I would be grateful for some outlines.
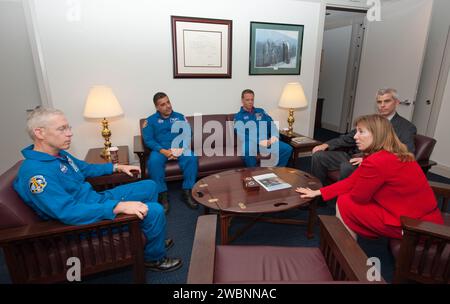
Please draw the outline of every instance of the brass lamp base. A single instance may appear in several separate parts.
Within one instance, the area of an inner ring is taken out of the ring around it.
[[[293,135],[293,123],[295,122],[294,115],[294,109],[290,108],[292,109],[289,109],[289,113],[287,121],[288,121],[288,126],[289,126],[287,134],[290,137],[294,136]]]
[[[110,155],[109,148],[111,147],[111,143],[109,140],[111,136],[111,132],[108,127],[108,122],[105,117],[102,121],[103,128],[101,133],[104,139],[105,139],[104,146],[100,155],[101,155],[101,157],[105,159],[110,160]]]

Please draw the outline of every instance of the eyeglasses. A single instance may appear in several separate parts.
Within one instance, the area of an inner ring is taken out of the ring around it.
[[[72,128],[72,126],[66,125],[67,126],[62,126],[56,129],[58,132],[62,133],[71,132]]]

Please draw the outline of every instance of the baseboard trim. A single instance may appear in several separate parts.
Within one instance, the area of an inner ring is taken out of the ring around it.
[[[340,133],[339,126],[338,126],[324,122],[321,123],[321,128],[327,129],[335,132]]]
[[[443,165],[437,164],[439,165],[433,166],[430,170],[430,172],[435,174],[443,176],[447,178],[450,178],[450,167],[448,167]]]

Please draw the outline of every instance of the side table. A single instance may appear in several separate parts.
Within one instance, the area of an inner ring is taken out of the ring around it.
[[[290,136],[284,131],[280,131],[280,140],[292,146],[293,150],[292,159],[291,157],[292,167],[296,168],[299,153],[310,152],[311,152],[314,147],[319,145],[323,143],[321,142],[307,137],[312,140],[302,143],[298,143],[292,142],[292,138],[296,137],[305,136],[298,133],[293,132],[292,136]]]
[[[136,181],[140,179],[136,171],[136,175],[131,177],[124,173],[114,173],[110,175],[106,175],[95,177],[88,178],[87,180],[93,187],[97,191],[103,191],[119,185]],[[85,158],[85,161],[92,164],[102,164],[111,162],[101,157],[101,152],[103,148],[91,148],[88,152]],[[128,146],[118,146],[119,150],[119,163],[127,165],[129,164],[129,150]]]
[[[101,153],[103,149],[104,148],[93,148],[88,150],[88,152],[85,158],[85,161],[89,163],[100,164],[111,162],[101,157]],[[119,163],[122,164],[128,165],[129,163],[129,150],[128,146],[118,146],[119,150],[118,152],[119,158]]]

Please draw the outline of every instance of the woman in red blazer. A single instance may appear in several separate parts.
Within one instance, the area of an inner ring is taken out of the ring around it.
[[[374,238],[381,236],[392,238],[402,238],[400,215],[436,223],[443,224],[443,220],[434,195],[422,170],[404,144],[400,142],[388,120],[379,115],[368,115],[358,118],[355,124],[357,131],[355,138],[358,148],[366,154],[359,167],[350,177],[318,190],[312,190],[308,188],[297,188],[297,192],[301,193],[301,197],[312,198],[321,195],[325,201],[337,196],[336,215],[344,224],[355,239],[357,234],[365,237]]]

